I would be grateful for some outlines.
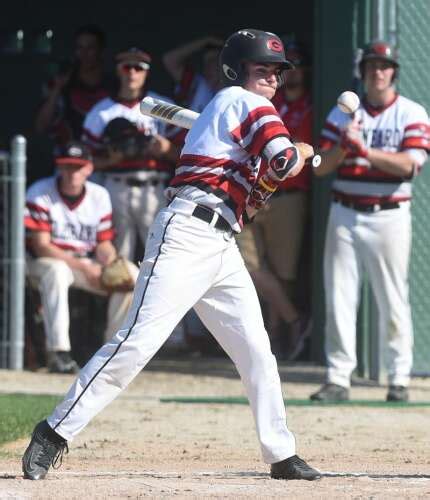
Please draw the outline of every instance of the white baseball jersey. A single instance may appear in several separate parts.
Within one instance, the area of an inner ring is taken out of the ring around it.
[[[228,221],[234,231],[240,232],[242,225],[242,216],[247,200],[257,178],[262,156],[270,162],[272,158],[292,145],[289,139],[289,134],[272,103],[266,98],[250,92],[238,86],[222,89],[205,108],[187,135],[175,173],[167,192],[169,198],[177,196],[211,208]]]
[[[160,120],[144,115],[140,111],[140,99],[131,102],[118,100],[108,97],[98,102],[91,110],[86,117],[84,122],[82,140],[94,150],[102,148],[102,141],[103,133],[108,123],[117,118],[124,118],[134,124],[142,134],[149,136],[158,134],[166,137],[166,124]],[[139,171],[151,171],[155,170],[170,171],[171,165],[167,162],[148,157],[143,159],[126,159],[118,164],[116,167],[109,168],[105,173],[127,173]],[[149,91],[146,95],[169,102],[172,102],[169,99]]]
[[[427,158],[427,153],[430,149],[430,128],[428,115],[422,106],[400,95],[396,95],[394,101],[382,109],[373,108],[364,100],[355,114],[361,123],[363,140],[367,146],[393,153],[406,151],[414,158],[417,173]],[[334,192],[348,197],[361,203],[377,203],[381,201],[401,201],[410,200],[412,193],[411,179],[392,175],[372,166],[366,158],[349,153],[342,164],[337,170],[337,177],[333,184]],[[330,112],[321,134],[322,138],[322,149],[328,148],[339,142],[342,129],[349,123],[350,117],[335,107]]]
[[[51,233],[51,242],[58,247],[81,256],[88,256],[93,252],[98,242],[113,239],[114,235],[112,224],[112,210],[110,198],[106,188],[88,181],[85,184],[85,189],[82,195],[73,205],[60,194],[58,187],[58,177],[49,177],[36,182],[28,189],[26,198],[25,221],[26,228],[31,231],[46,231]]]

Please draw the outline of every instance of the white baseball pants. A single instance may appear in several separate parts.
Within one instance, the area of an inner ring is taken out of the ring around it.
[[[82,272],[71,268],[63,261],[58,259],[43,257],[44,258],[31,259],[27,260],[27,272],[31,280],[37,287],[41,295],[44,325],[46,336],[46,347],[48,351],[71,351],[69,332],[70,321],[68,291],[70,287],[82,289],[99,295],[106,296],[106,292],[91,285]],[[105,341],[109,340],[121,326],[125,318],[132,299],[132,293],[117,292],[110,295],[107,314],[107,324],[104,336]],[[128,267],[132,276],[137,278],[138,271],[135,265],[129,262]]]
[[[379,326],[389,384],[407,386],[409,382],[412,365],[413,333],[408,293],[408,273],[411,245],[411,225],[410,202],[403,202],[398,209],[384,210],[374,213],[365,213],[356,211],[333,202],[331,207],[326,236],[324,263],[324,274],[326,305],[326,338],[325,345],[328,367],[328,381],[346,387],[350,386],[350,377],[357,364],[356,355],[356,320],[360,299],[360,292],[364,272],[366,272],[378,306]]]
[[[156,215],[161,208],[165,206],[167,201],[164,192],[165,187],[163,181],[156,185],[149,185],[142,187],[132,187],[127,185],[124,180],[114,180],[114,176],[107,176],[105,186],[111,197],[113,212],[113,225],[116,233],[115,242],[115,247],[119,254],[131,261],[135,261],[135,251],[138,237],[144,246],[147,238],[149,229]]]
[[[155,354],[187,311],[193,306],[206,326],[235,363],[245,387],[254,417],[265,463],[273,463],[295,455],[295,438],[287,428],[285,411],[275,357],[271,353],[269,341],[263,322],[259,303],[255,290],[232,235],[214,228],[207,223],[191,215],[195,203],[176,198],[170,205],[159,213],[151,228],[130,311],[121,329],[112,340],[101,348],[82,370],[63,401],[47,420],[53,429],[67,440],[72,440],[88,423],[99,412],[127,386]]]

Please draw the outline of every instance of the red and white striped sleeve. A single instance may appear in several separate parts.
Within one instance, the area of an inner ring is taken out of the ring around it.
[[[99,243],[103,241],[110,241],[114,239],[115,234],[113,226],[112,211],[112,207],[109,192],[104,188],[98,186],[100,192],[100,196],[97,205],[99,209],[100,213],[100,217],[97,229],[97,242]]]
[[[343,126],[345,125],[344,121],[344,117],[339,114],[340,112],[337,108],[333,108],[327,117],[320,134],[319,147],[322,150],[327,150],[339,143]]]
[[[281,139],[284,148],[291,144],[289,140],[290,135],[278,113],[270,101],[260,96],[249,94],[243,99],[236,101],[227,112],[233,114],[230,122],[232,126],[229,128],[232,139],[250,154],[254,156],[262,156],[267,143]]]
[[[46,197],[39,193],[39,186],[40,182],[37,182],[28,189],[26,197],[26,204],[24,214],[24,222],[26,230],[35,231],[42,231],[51,232],[52,228],[52,222],[50,214],[50,209]]]

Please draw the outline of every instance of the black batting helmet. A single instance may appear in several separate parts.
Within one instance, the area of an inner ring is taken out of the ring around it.
[[[280,65],[282,70],[291,69],[295,66],[286,59],[283,43],[277,35],[269,32],[253,29],[243,29],[236,32],[229,37],[225,43],[220,56],[220,64],[224,83],[228,86],[235,85],[243,85],[246,81],[247,76],[245,71],[244,62],[269,63],[275,63]]]
[[[382,60],[391,63],[396,70],[395,77],[399,66],[396,50],[388,43],[383,41],[373,41],[364,48],[362,57],[360,61],[360,73],[363,78],[364,74],[364,66],[367,61],[372,60]]]

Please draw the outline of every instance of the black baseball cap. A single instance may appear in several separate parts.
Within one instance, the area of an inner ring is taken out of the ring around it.
[[[55,156],[54,160],[56,165],[69,165],[74,166],[78,165],[83,166],[91,162],[92,162],[92,156],[90,150],[86,145],[81,142],[77,141],[71,141],[64,146],[60,148]]]

